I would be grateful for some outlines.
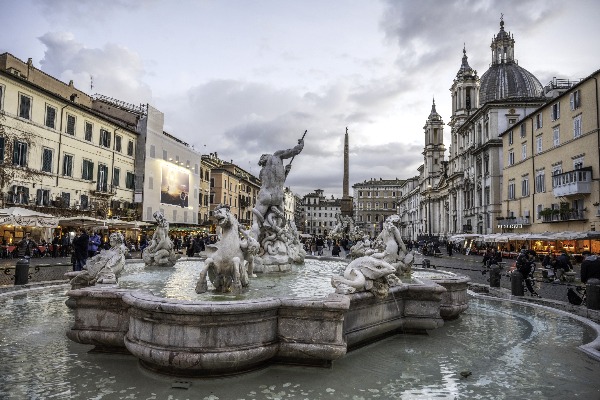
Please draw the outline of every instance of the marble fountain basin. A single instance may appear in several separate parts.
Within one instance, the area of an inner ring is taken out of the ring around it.
[[[455,319],[468,308],[467,286],[468,278],[445,272],[414,271],[412,278],[391,289],[385,299],[379,299],[367,292],[345,295],[335,294],[329,284],[331,275],[342,270],[345,263],[307,259],[305,264],[286,274],[287,295],[278,294],[268,297],[270,290],[248,296],[214,296],[208,298],[193,294],[194,281],[165,278],[166,286],[172,285],[169,291],[144,288],[132,283],[146,274],[193,276],[202,262],[181,262],[169,271],[142,271],[138,264],[129,265],[118,285],[105,285],[68,291],[67,305],[74,311],[74,323],[67,333],[68,338],[78,343],[94,345],[96,351],[132,353],[145,368],[161,373],[180,376],[221,376],[249,371],[270,363],[278,363],[329,366],[350,350],[397,333],[422,333],[442,326],[445,320]],[[276,278],[261,275],[251,281],[250,287],[263,285]],[[290,287],[304,287],[301,293],[293,292]]]

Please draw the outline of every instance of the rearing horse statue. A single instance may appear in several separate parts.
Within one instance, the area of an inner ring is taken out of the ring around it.
[[[247,234],[243,241],[240,237],[240,229],[239,224],[235,216],[230,213],[229,205],[219,204],[213,212],[218,224],[223,229],[223,234],[221,240],[215,244],[208,246],[208,250],[214,251],[206,260],[202,269],[195,289],[196,293],[203,293],[208,290],[207,279],[207,275],[217,291],[222,292],[238,291],[249,284],[248,272],[246,261],[250,262],[257,243],[250,243],[254,239],[249,239]]]

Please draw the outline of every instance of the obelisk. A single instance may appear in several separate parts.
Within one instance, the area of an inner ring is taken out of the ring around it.
[[[346,127],[345,139],[344,146],[344,162],[343,185],[343,195],[341,201],[341,212],[342,216],[348,216],[352,217],[353,213],[353,199],[349,195],[349,149],[348,128]]]

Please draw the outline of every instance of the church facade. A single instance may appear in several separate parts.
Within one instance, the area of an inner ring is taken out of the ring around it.
[[[503,178],[504,160],[501,133],[525,118],[533,111],[548,102],[543,86],[535,76],[519,65],[515,57],[515,37],[504,29],[504,21],[500,20],[500,30],[492,39],[490,68],[481,76],[469,65],[466,49],[464,49],[461,65],[451,86],[452,108],[448,125],[450,129],[449,157],[445,158],[444,123],[434,104],[424,127],[425,144],[423,153],[424,161],[419,170],[417,190],[404,191],[399,201],[399,211],[404,225],[403,232],[405,239],[445,238],[458,233],[471,233],[488,234],[503,231],[497,222],[503,218]]]

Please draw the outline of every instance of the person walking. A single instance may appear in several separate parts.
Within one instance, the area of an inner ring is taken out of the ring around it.
[[[52,257],[54,258],[58,257],[60,244],[61,241],[58,233],[56,233],[52,241]]]
[[[96,232],[95,232],[89,237],[88,250],[88,257],[93,257],[98,251],[101,244],[101,239],[100,235]]]
[[[540,297],[538,293],[534,290],[533,285],[533,281],[532,277],[535,270],[535,261],[536,255],[535,251],[531,250],[522,249],[520,254],[517,258],[516,263],[516,267],[519,272],[523,275],[524,282],[527,289],[532,296],[536,297]]]
[[[76,236],[73,240],[74,256],[74,260],[73,271],[82,271],[87,261],[88,255],[89,236],[86,232],[84,228],[79,228],[78,232]]]
[[[317,253],[318,256],[322,256],[323,255],[324,241],[323,237],[321,236],[319,236],[316,241]]]
[[[37,246],[35,242],[31,239],[29,231],[27,232],[22,240],[18,244],[17,250],[19,258],[31,258],[34,254],[34,250]]]
[[[590,278],[600,279],[600,257],[587,251],[582,254],[587,257],[584,260],[581,265],[580,277],[582,283],[586,283]]]

